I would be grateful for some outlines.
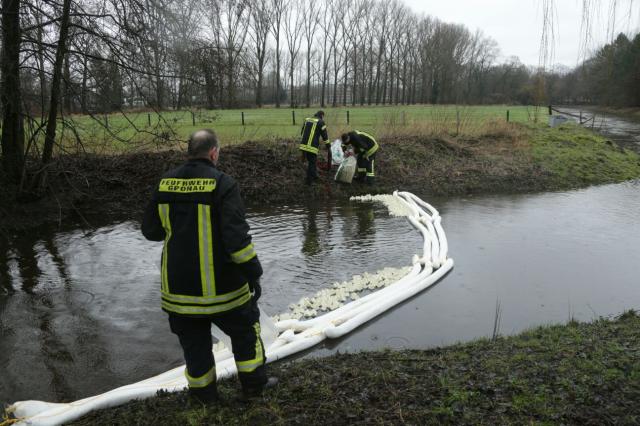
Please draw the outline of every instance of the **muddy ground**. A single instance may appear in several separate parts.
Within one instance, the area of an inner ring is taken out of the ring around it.
[[[572,322],[567,325],[537,328],[517,336],[492,340],[486,339],[442,349],[341,354],[326,358],[283,363],[271,367],[271,372],[281,378],[279,386],[265,394],[262,399],[249,404],[240,403],[235,398],[239,388],[236,379],[223,380],[219,387],[223,402],[207,406],[189,400],[184,392],[174,394],[160,393],[157,398],[131,402],[122,406],[92,413],[72,424],[81,425],[130,425],[153,424],[175,425],[248,424],[308,425],[381,424],[461,425],[554,424],[588,425],[637,424],[640,420],[640,387],[639,316],[631,311],[613,321],[599,320],[589,324]]]
[[[305,165],[301,160],[297,141],[250,142],[222,148],[219,168],[237,179],[247,204],[284,204],[305,203],[312,199],[345,198],[351,195],[367,193],[388,193],[398,189],[412,191],[426,196],[507,192],[513,193],[567,188],[622,179],[629,176],[592,176],[588,179],[575,179],[559,174],[544,156],[537,155],[540,146],[553,159],[555,148],[561,149],[573,135],[560,133],[539,137],[529,127],[515,126],[501,128],[477,138],[431,137],[407,137],[379,140],[381,147],[376,159],[376,184],[372,187],[359,184],[346,185],[333,182],[335,169],[329,172],[321,170],[321,182],[311,187],[304,185]],[[49,188],[44,197],[34,198],[26,194],[16,199],[14,188],[2,184],[0,191],[3,201],[0,206],[1,230],[5,233],[20,232],[48,222],[59,222],[69,219],[90,221],[91,217],[96,215],[127,219],[138,219],[158,178],[165,171],[182,163],[186,157],[184,151],[162,151],[111,156],[83,155],[58,157],[49,174]],[[575,159],[567,158],[580,170],[581,157],[571,152]],[[614,152],[619,148],[601,142],[602,149]],[[324,150],[319,157],[321,168],[325,166]],[[617,165],[605,163],[603,167],[613,169]],[[544,139],[544,144],[535,142],[535,138]],[[609,155],[605,152],[601,158],[608,161]]]
[[[320,169],[321,181],[310,188],[304,184],[305,168],[295,141],[265,142],[252,142],[222,148],[219,168],[238,180],[246,203],[288,204],[304,202],[312,199],[343,198],[353,194],[390,192],[399,188],[424,194],[459,194],[504,191],[532,191],[545,189],[545,172],[516,152],[508,152],[493,158],[481,153],[483,144],[494,144],[488,140],[451,141],[416,137],[399,140],[381,140],[381,149],[376,161],[377,183],[372,187],[358,184],[346,185],[333,182],[334,168],[330,173]],[[6,227],[12,230],[28,229],[44,222],[57,222],[72,216],[77,218],[98,213],[130,218],[138,217],[160,175],[165,171],[182,163],[186,154],[180,150],[163,152],[105,156],[88,155],[59,157],[50,174],[50,190],[45,197],[35,200],[26,197],[17,200],[10,195],[10,188],[6,187],[2,207],[9,220],[4,222]],[[320,168],[326,167],[325,155],[319,155]]]

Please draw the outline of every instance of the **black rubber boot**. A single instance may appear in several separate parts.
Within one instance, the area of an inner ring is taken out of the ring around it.
[[[279,381],[279,379],[275,377],[269,377],[266,382],[262,387],[256,388],[243,388],[239,396],[239,400],[242,402],[248,402],[259,399],[262,395],[265,390],[276,387]]]
[[[189,388],[188,393],[190,398],[195,401],[204,404],[210,404],[215,403],[220,401],[215,382],[210,385],[203,388]]]

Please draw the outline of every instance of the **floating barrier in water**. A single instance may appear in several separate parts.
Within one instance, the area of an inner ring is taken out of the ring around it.
[[[430,205],[411,193],[395,191],[393,195],[382,195],[355,197],[351,200],[383,202],[389,209],[391,215],[406,216],[409,221],[423,236],[423,254],[413,256],[411,267],[400,269],[387,268],[375,274],[364,274],[344,283],[336,283],[331,289],[319,291],[313,298],[304,298],[297,304],[290,307],[292,312],[275,317],[276,323],[263,313],[261,317],[262,338],[265,345],[267,362],[272,362],[312,347],[327,338],[339,338],[396,305],[431,286],[452,269],[454,262],[447,256],[448,244],[438,211]],[[56,425],[76,419],[94,410],[120,405],[132,400],[153,397],[160,390],[171,392],[183,390],[187,385],[183,365],[146,380],[118,388],[102,394],[69,403],[51,403],[39,401],[19,401],[6,409],[21,421],[17,424],[42,425]],[[214,346],[217,380],[237,374],[227,338],[218,330],[214,330],[214,334],[222,343]],[[376,290],[362,296],[365,291]]]

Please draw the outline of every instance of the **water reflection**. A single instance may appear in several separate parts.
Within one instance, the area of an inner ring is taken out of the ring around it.
[[[303,236],[304,238],[301,250],[304,255],[309,256],[319,255],[321,251],[321,247],[319,239],[319,233],[316,218],[318,213],[318,209],[316,205],[311,205],[308,209],[306,215],[306,220],[303,225]]]
[[[442,283],[347,336],[310,352],[315,355],[347,350],[392,347],[428,347],[491,334],[496,300],[500,300],[503,309],[501,333],[512,333],[536,324],[565,321],[571,315],[583,320],[640,306],[640,296],[637,266],[640,262],[640,184],[628,183],[569,192],[519,196],[497,196],[431,200],[440,209],[456,267]],[[141,236],[136,222],[124,222],[91,229],[42,230],[0,246],[0,378],[0,401],[23,399],[67,400],[76,399],[152,376],[182,363],[182,352],[159,307],[159,263],[161,244],[148,242]],[[375,271],[387,266],[407,266],[421,245],[421,237],[401,218],[389,217],[384,208],[375,204],[349,203],[334,205],[250,209],[249,218],[257,251],[265,269],[262,304],[267,313],[285,312],[289,303],[364,271]]]

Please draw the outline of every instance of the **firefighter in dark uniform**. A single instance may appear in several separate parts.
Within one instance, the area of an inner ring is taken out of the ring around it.
[[[376,154],[379,149],[379,145],[374,138],[370,134],[356,130],[348,133],[342,134],[341,139],[345,149],[348,144],[352,146],[357,157],[357,172],[354,181],[362,181],[366,179],[367,184],[373,184],[375,176],[375,160]]]
[[[327,163],[329,169],[331,166],[331,156],[330,143],[328,140],[327,127],[324,121],[324,111],[319,111],[312,117],[306,118],[301,131],[302,139],[300,145],[300,149],[303,154],[303,158],[308,162],[306,180],[306,184],[310,185],[318,178],[316,162],[319,151],[319,142],[321,137],[327,147],[328,155]]]
[[[183,349],[186,366],[185,374],[191,395],[201,402],[212,402],[218,399],[216,387],[216,371],[212,350],[211,322],[231,337],[233,354],[242,388],[241,398],[247,399],[259,396],[264,388],[275,384],[277,380],[266,376],[264,347],[260,335],[259,311],[256,303],[261,294],[260,279],[262,269],[253,246],[238,185],[233,179],[216,168],[219,152],[218,143],[215,133],[209,130],[199,130],[190,137],[188,148],[188,162],[164,174],[160,181],[146,210],[141,231],[148,240],[164,242],[161,265],[161,307],[168,313],[171,332],[176,334]]]

